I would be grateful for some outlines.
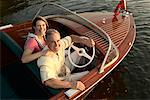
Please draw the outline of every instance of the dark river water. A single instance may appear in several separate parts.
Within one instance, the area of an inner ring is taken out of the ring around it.
[[[135,20],[137,31],[136,39],[134,44],[128,55],[125,58],[111,73],[101,81],[93,91],[88,95],[86,99],[150,99],[150,0],[127,0],[127,7],[129,11],[133,12],[133,13]],[[0,10],[1,14],[0,23],[1,25],[6,24],[19,23],[26,20],[27,19],[32,19],[34,14],[33,12],[38,9],[38,5],[49,2],[57,3],[69,9],[77,12],[102,11],[113,11],[114,8],[118,1],[119,0],[0,0]]]

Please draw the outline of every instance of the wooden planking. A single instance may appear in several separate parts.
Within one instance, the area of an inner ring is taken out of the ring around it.
[[[129,28],[130,24],[129,26],[130,23],[129,18],[123,19],[121,17],[122,22],[117,22],[119,23],[116,22],[110,23],[101,27],[103,29],[108,33],[110,37],[117,47],[123,42],[127,34],[128,34]]]
[[[101,13],[92,13],[95,15],[90,14],[86,13],[88,14],[80,14],[84,17],[85,17],[90,20],[97,25],[102,29],[109,35],[111,39],[118,48],[119,46],[124,40],[128,32],[129,27],[127,26],[131,26],[129,24],[129,17],[124,18],[120,16],[117,16],[118,20],[116,21],[112,21],[113,15],[112,13],[107,14]],[[65,25],[70,27],[71,29],[76,31],[78,34],[86,36],[90,38],[94,39],[94,40],[96,43],[97,48],[103,52],[103,54],[105,54],[108,48],[108,41],[106,40],[102,37],[98,35],[95,32],[80,24],[66,19],[62,19],[58,18],[59,19],[55,19],[55,21],[59,22]],[[103,23],[103,21],[105,18],[105,23]]]

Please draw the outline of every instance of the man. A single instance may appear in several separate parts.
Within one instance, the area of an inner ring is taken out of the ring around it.
[[[79,43],[81,43],[86,44],[86,45],[91,47],[95,45],[95,43],[92,39],[86,38],[81,38],[81,35],[80,37],[75,35],[71,35],[66,37],[62,39],[60,39],[60,34],[57,30],[53,29],[49,29],[47,32],[47,45],[43,50],[49,49],[47,50],[49,50],[45,55],[40,57],[37,62],[38,65],[40,69],[41,78],[44,85],[45,84],[47,86],[58,89],[59,88],[69,88],[78,89],[82,91],[85,89],[85,85],[80,81],[78,81],[79,79],[88,73],[88,71],[83,72],[79,73],[75,73],[73,76],[71,73],[71,71],[74,69],[69,65],[70,66],[65,65],[68,63],[65,63],[65,49],[69,47],[70,46],[72,42]],[[74,58],[77,59],[75,56],[76,56],[75,52],[73,52]]]

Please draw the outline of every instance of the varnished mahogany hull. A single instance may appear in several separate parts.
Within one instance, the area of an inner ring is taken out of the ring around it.
[[[133,44],[135,39],[136,31],[134,20],[132,14],[127,17],[123,17],[119,15],[117,16],[113,16],[113,13],[106,13],[94,12],[90,12],[88,13],[81,13],[80,15],[86,18],[94,23],[105,31],[109,35],[111,39],[117,47],[119,51],[119,56],[117,60],[112,64],[105,69],[103,73],[99,73],[99,69],[101,65],[102,59],[97,60],[97,64],[98,63],[96,67],[90,71],[90,73],[83,77],[81,80],[85,85],[86,86],[86,90],[82,92],[80,92],[71,98],[69,99],[76,99],[83,98],[93,87],[116,67],[123,59],[128,53],[130,50]],[[92,32],[86,27],[75,22],[67,19],[60,18],[56,18],[54,19],[47,19],[51,27],[56,29],[59,31],[65,30],[63,31],[67,33],[68,34],[73,34],[84,35],[93,39],[96,43],[96,48],[103,54],[100,56],[104,56],[106,50],[105,45],[103,45],[100,41],[100,39],[96,38],[96,33]],[[1,31],[6,33],[23,49],[24,44],[28,32],[31,32],[31,21],[28,21],[23,23],[15,25],[12,27],[5,29],[1,30]],[[17,58],[13,53],[11,53],[9,49],[2,44],[2,56],[3,58],[1,62],[1,68],[2,68],[12,63],[16,62],[20,62],[20,58],[21,56],[20,54]],[[64,94],[64,90],[58,94],[54,96],[50,97],[50,99],[68,99],[68,97]]]

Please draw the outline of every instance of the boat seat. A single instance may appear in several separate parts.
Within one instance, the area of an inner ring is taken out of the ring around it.
[[[41,87],[44,89],[48,89],[45,91],[50,91],[48,92],[52,94],[53,95],[54,95],[60,92],[60,90],[58,89],[54,89],[49,87],[45,87],[42,83],[41,81],[39,68],[37,67],[36,62],[37,61],[33,61],[27,64],[23,64],[30,70],[28,71],[32,71],[31,72],[35,78],[36,83]],[[4,32],[0,32],[1,38],[0,38],[3,43],[18,57],[20,59],[22,55],[23,51],[23,49],[15,42],[17,41],[15,41],[8,35],[6,35],[8,34]],[[21,62],[20,60],[19,62]]]
[[[13,98],[14,99],[18,98],[18,96],[15,92],[13,88],[11,87],[9,83],[2,74],[0,74],[1,84],[1,92],[2,90],[1,94],[1,98],[6,98],[4,99],[8,98],[6,99],[10,98]]]

